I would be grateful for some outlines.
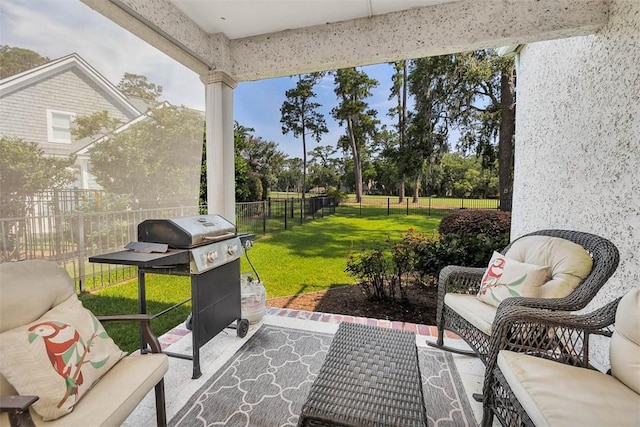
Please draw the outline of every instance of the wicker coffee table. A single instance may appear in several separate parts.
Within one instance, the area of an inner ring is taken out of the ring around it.
[[[424,404],[415,335],[411,332],[350,323],[341,323],[334,337],[328,353],[318,375],[311,388],[308,398],[302,409],[298,426],[427,426],[427,420]]]

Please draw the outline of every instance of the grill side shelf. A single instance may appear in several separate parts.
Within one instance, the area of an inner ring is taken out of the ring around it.
[[[130,251],[126,250],[94,256],[89,258],[89,262],[112,264],[133,265],[138,267],[147,268],[167,266],[185,264],[189,265],[189,251],[182,249],[170,249],[165,253],[143,253]]]

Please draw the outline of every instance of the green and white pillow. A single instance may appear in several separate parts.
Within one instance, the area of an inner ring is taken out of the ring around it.
[[[541,286],[549,280],[550,276],[550,270],[549,266],[542,266],[524,263],[514,260],[494,251],[488,267],[483,276],[481,282],[481,287],[477,295],[478,299],[497,308],[501,301],[509,297],[539,297],[541,292]]]

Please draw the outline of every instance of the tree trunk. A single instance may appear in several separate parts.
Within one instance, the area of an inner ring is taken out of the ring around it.
[[[499,176],[500,198],[500,210],[505,211],[512,211],[513,185],[514,151],[515,117],[515,83],[513,70],[503,71],[501,75],[501,121],[499,137]]]
[[[362,201],[363,189],[362,174],[362,170],[360,161],[359,152],[355,139],[352,116],[348,116],[347,122],[353,156],[354,164],[354,173],[356,189],[356,203],[360,203]]]
[[[407,62],[405,59],[403,62],[403,75],[401,108],[399,114],[399,128],[400,144],[401,150],[405,143],[407,110],[406,101],[407,103]],[[398,190],[399,194],[399,198],[398,203],[403,203],[405,195],[405,177],[403,174],[400,178],[400,181]]]
[[[302,140],[303,150],[303,174],[302,195],[302,199],[304,202],[306,192],[307,174],[307,163],[306,142],[304,125],[304,121],[303,124]]]
[[[420,184],[422,177],[422,171],[420,171],[417,175],[415,179],[413,194],[413,203],[418,203],[419,201],[419,194]]]

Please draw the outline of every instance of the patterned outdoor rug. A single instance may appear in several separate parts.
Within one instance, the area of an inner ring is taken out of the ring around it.
[[[333,335],[264,325],[236,353],[233,357],[198,390],[170,422],[170,426],[256,426],[269,427],[297,425],[298,416],[330,346]],[[450,354],[434,349],[419,348],[419,357],[425,402],[430,426],[476,426],[475,420]]]

